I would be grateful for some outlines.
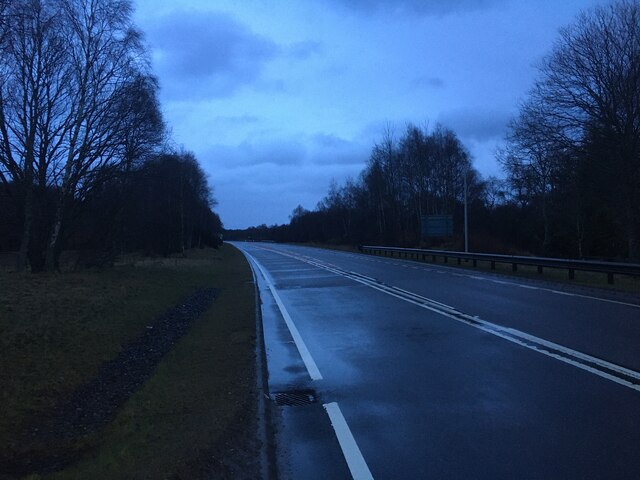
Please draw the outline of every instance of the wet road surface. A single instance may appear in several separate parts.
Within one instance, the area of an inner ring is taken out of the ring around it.
[[[428,264],[278,244],[236,243],[250,258],[260,287],[270,392],[274,402],[278,468],[281,478],[471,479],[640,478],[640,299],[539,282],[510,278]],[[298,392],[310,400],[309,405],[289,406],[290,394]]]

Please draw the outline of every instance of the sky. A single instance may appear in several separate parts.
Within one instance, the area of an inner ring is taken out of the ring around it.
[[[398,138],[409,123],[429,128],[439,123],[455,131],[471,155],[474,166],[484,177],[503,175],[494,155],[504,136],[509,119],[515,115],[537,76],[537,67],[558,38],[559,29],[571,23],[579,13],[607,1],[603,0],[183,0],[134,0],[136,25],[143,31],[161,87],[159,99],[175,145],[194,152],[208,176],[218,203],[216,209],[227,229],[286,223],[296,205],[312,210],[324,196],[333,180],[340,184],[362,172],[373,146],[389,127]]]

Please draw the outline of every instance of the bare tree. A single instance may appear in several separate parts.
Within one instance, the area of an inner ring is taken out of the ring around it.
[[[51,181],[50,170],[55,163],[61,146],[61,134],[64,128],[64,113],[59,104],[66,98],[65,84],[68,77],[65,59],[66,48],[61,29],[61,10],[59,2],[46,2],[39,0],[23,0],[10,4],[4,13],[11,19],[3,35],[0,86],[0,137],[2,145],[2,155],[0,159],[3,168],[20,188],[23,200],[24,222],[22,239],[18,259],[18,270],[23,270],[26,265],[27,252],[33,239],[32,232],[36,205],[38,201],[37,194],[42,192]]]
[[[640,218],[640,3],[635,0],[624,0],[581,14],[573,24],[562,30],[556,46],[540,67],[540,77],[511,129],[508,155],[503,161],[510,176],[516,183],[527,176],[545,200],[553,170],[569,171],[562,163],[578,157],[585,166],[585,159],[598,155],[595,164],[600,163],[597,176],[610,193],[609,198],[603,200],[616,206],[609,210],[623,230],[627,246],[627,257],[637,258],[639,254]]]
[[[63,0],[67,23],[67,41],[70,46],[69,63],[71,70],[68,118],[65,146],[66,154],[60,178],[60,193],[53,225],[46,250],[46,269],[51,270],[56,268],[63,224],[69,203],[79,188],[84,188],[86,183],[91,181],[95,173],[114,162],[119,162],[123,159],[117,155],[127,123],[118,107],[120,97],[144,64],[143,50],[140,41],[140,34],[131,24],[132,8],[130,0]]]

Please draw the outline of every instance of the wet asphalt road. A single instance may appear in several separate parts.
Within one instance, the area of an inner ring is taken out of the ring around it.
[[[235,243],[253,259],[261,294],[270,394],[312,389],[318,402],[303,406],[273,406],[280,478],[306,479],[347,478],[409,479],[640,479],[640,299],[539,282],[503,277],[422,263],[276,244]],[[358,447],[343,446],[324,407],[337,404]],[[284,317],[293,323],[310,356],[305,360]],[[365,471],[358,467],[358,454],[366,464]]]

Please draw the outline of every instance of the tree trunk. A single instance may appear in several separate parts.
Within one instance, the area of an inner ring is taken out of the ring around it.
[[[23,231],[19,250],[18,254],[16,267],[18,272],[22,272],[26,270],[28,262],[28,252],[31,239],[31,235],[33,220],[33,188],[30,180],[25,180],[25,197],[24,214]]]
[[[66,203],[66,196],[64,190],[57,205],[54,223],[52,229],[46,252],[45,267],[47,271],[51,271],[58,270],[59,266],[58,262],[59,256],[59,245]]]

